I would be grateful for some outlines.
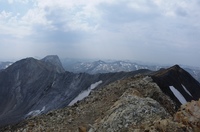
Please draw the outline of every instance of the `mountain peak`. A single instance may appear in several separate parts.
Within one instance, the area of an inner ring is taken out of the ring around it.
[[[48,64],[50,64],[56,67],[57,72],[61,73],[64,72],[65,72],[65,71],[59,58],[57,55],[49,55],[40,60]]]
[[[48,55],[41,60],[50,60],[59,59],[58,55]]]
[[[101,64],[105,64],[105,62],[101,60],[97,60],[99,61],[96,61],[96,63]]]
[[[177,64],[173,66],[169,69],[172,69],[176,70],[183,69]]]
[[[180,66],[176,64],[176,65],[173,66],[166,69],[164,68],[162,68],[158,71],[154,73],[154,76],[159,76],[167,74],[170,72],[170,73],[179,72],[183,70]]]
[[[192,100],[198,100],[200,97],[200,83],[193,78],[188,72],[183,69],[178,65],[175,65],[167,69],[163,69],[152,74],[154,75],[151,76],[154,82],[156,82],[163,92],[172,98],[176,103],[180,105],[184,103],[182,102],[188,102]],[[181,96],[177,97],[175,94],[176,91]]]

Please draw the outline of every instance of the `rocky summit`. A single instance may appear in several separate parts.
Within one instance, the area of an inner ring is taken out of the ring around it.
[[[56,110],[51,111],[45,114],[30,118],[17,124],[1,128],[1,131],[12,131],[16,132],[27,131],[31,131],[35,132],[42,131],[52,131],[83,132],[154,132],[194,132],[199,132],[200,128],[199,126],[200,104],[197,98],[199,98],[198,94],[194,95],[192,91],[195,90],[199,92],[198,83],[185,71],[178,66],[174,66],[168,69],[164,69],[155,73],[138,74],[123,78],[106,84],[93,90],[92,91],[89,96],[71,106]],[[191,95],[193,101],[189,102],[184,102],[180,107],[180,96],[187,101],[188,100],[182,91],[183,89],[187,94]],[[196,87],[191,90],[189,84]],[[183,87],[176,87],[181,85]]]

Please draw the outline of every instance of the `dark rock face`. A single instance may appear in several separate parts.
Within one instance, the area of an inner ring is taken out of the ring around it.
[[[23,118],[22,115],[24,116],[30,111],[36,109],[33,107],[39,103],[38,101],[42,96],[42,95],[48,87],[50,87],[56,75],[56,72],[50,67],[40,61],[36,60],[32,58],[28,58],[22,60],[15,63],[11,66],[1,72],[0,73],[0,101],[1,99],[0,106],[0,124],[5,124],[11,122],[16,120],[14,119],[19,119]]]
[[[37,60],[33,58],[27,58],[19,61],[8,67],[7,69],[0,71],[0,126],[4,126],[10,124],[16,123],[28,117],[38,115],[38,114],[45,113],[51,110],[61,108],[66,106],[82,91],[88,88],[92,84],[101,80],[103,82],[101,86],[112,82],[125,77],[132,76],[139,73],[146,73],[150,70],[143,70],[132,72],[127,73],[123,72],[92,75],[84,73],[77,74],[65,71],[63,69],[59,59],[57,56],[48,56],[41,60]]]
[[[152,78],[158,85],[164,93],[171,97],[172,100],[176,102],[178,107],[182,104],[181,103],[177,98],[177,96],[173,94],[173,93],[170,89],[170,87],[173,87],[181,93],[181,94],[185,99],[188,102],[192,100],[198,100],[200,97],[200,83],[193,78],[190,74],[183,69],[181,68],[177,65],[173,66],[173,67],[156,72],[151,76]]]

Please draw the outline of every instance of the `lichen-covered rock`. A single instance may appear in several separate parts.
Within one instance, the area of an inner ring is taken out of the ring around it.
[[[192,132],[192,130],[186,126],[180,123],[176,122],[175,122],[170,118],[171,119],[167,119],[159,120],[155,121],[153,125],[150,130],[155,130],[153,131],[162,132],[160,131],[165,132]]]
[[[148,123],[161,118],[165,118],[169,116],[169,115],[161,105],[156,101],[148,97],[145,98],[140,95],[138,97],[139,92],[136,90],[132,89],[132,92],[131,90],[127,90],[120,98],[111,108],[107,113],[105,117],[94,125],[94,128],[90,129],[90,132],[95,131],[105,131],[109,132],[122,131],[122,130],[127,131],[130,125],[135,126]]]
[[[133,80],[135,81],[130,81],[129,84],[133,88],[138,90],[144,97],[148,97],[153,99],[160,103],[162,107],[164,107],[166,111],[170,113],[171,115],[175,114],[176,110],[176,105],[170,98],[170,97],[163,93],[157,84],[152,81],[151,77],[145,76],[147,77],[138,76],[138,79]]]
[[[182,105],[178,112],[175,114],[174,119],[174,120],[183,124],[187,126],[188,126],[192,127],[193,131],[196,132],[200,132],[200,99],[197,101],[192,101],[184,105]]]
[[[162,131],[167,132],[200,132],[200,100],[198,101],[193,101],[189,102],[186,104],[181,106],[179,110],[174,116],[174,118],[171,118],[160,120],[155,121],[151,126],[151,130],[150,128],[149,130],[159,131],[158,132]]]

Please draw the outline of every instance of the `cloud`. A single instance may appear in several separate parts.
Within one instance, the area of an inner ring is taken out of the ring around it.
[[[176,12],[177,15],[185,17],[183,16],[187,16],[187,12],[182,8],[177,8],[175,12]]]
[[[113,26],[114,25],[120,26],[123,25],[130,23],[138,22],[149,21],[153,20],[159,17],[159,13],[156,10],[157,7],[153,4],[150,4],[148,7],[143,5],[139,5],[142,3],[138,2],[134,2],[136,3],[130,2],[125,1],[123,2],[118,2],[110,4],[106,3],[103,3],[98,6],[99,12],[103,15],[101,16],[103,23],[105,23],[104,27],[107,23],[108,28]]]
[[[38,0],[34,1],[24,0],[11,0],[7,1],[0,1],[2,7],[0,11],[0,51],[2,55],[8,57],[12,55],[21,57],[32,56],[45,56],[45,54],[57,54],[63,57],[69,56],[74,57],[104,58],[125,59],[135,59],[143,61],[161,62],[162,63],[178,62],[186,64],[192,63],[196,65],[200,54],[198,51],[200,50],[199,46],[200,24],[200,2],[197,0],[187,1],[189,0],[179,0],[175,1],[171,0],[137,0],[133,1],[129,0],[109,0],[76,0],[72,1],[68,0]],[[5,48],[10,47],[10,48],[6,53]]]

